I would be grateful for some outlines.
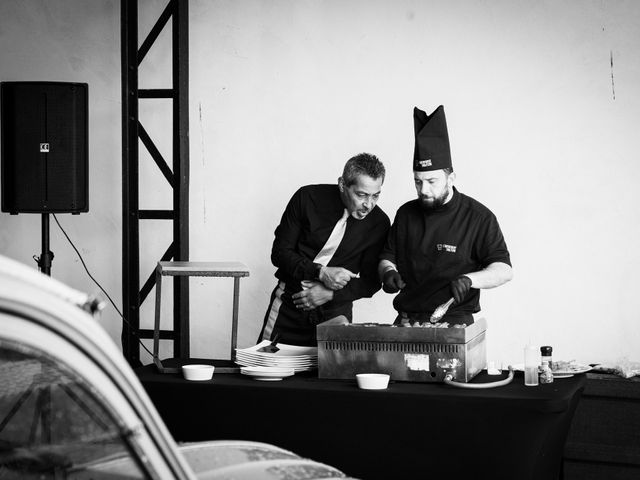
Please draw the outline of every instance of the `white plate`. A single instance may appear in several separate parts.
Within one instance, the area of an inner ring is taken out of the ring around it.
[[[252,375],[267,376],[288,376],[294,374],[294,368],[286,368],[263,366],[247,366],[241,368],[241,373],[246,374]]]
[[[593,367],[586,365],[572,364],[568,366],[570,367],[560,370],[552,370],[553,374],[554,374],[554,378],[564,378],[564,376],[571,376],[577,374],[585,373],[593,369]]]
[[[282,380],[285,376],[265,376],[257,375],[245,374],[248,376],[254,379],[254,380],[267,381],[278,381]]]
[[[261,367],[252,366],[250,367],[241,367],[241,374],[249,376],[256,380],[267,381],[277,381],[295,374],[294,369],[273,367]]]
[[[569,368],[564,369],[560,370],[552,370],[554,377],[560,379],[565,378],[569,378],[576,374],[585,373],[593,369],[593,367],[587,365],[571,364]],[[524,363],[513,365],[514,370],[519,371],[524,371]]]

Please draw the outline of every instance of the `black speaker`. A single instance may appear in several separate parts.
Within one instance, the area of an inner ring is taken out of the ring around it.
[[[73,213],[88,212],[88,85],[84,83],[50,82],[2,82],[0,86],[1,150],[1,210],[12,214],[23,213]]]

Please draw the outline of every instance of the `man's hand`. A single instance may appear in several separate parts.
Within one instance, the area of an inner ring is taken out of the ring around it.
[[[291,296],[297,308],[307,311],[312,310],[321,305],[325,304],[333,299],[333,291],[327,288],[321,283],[313,281],[302,281],[301,283],[303,290]]]
[[[319,280],[328,288],[335,291],[343,288],[353,278],[357,277],[358,275],[342,267],[321,267],[319,275]]]
[[[402,279],[399,273],[395,270],[389,270],[384,273],[382,278],[383,284],[383,290],[387,293],[396,293],[407,285]]]
[[[472,283],[471,279],[465,275],[461,275],[454,279],[450,284],[451,290],[456,304],[460,304],[464,299],[468,293],[471,287]]]

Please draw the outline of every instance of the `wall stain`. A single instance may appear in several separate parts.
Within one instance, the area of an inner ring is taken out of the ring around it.
[[[611,50],[610,53],[610,64],[611,74],[612,92],[613,100],[615,100],[615,85],[614,81],[613,64],[613,54]]]

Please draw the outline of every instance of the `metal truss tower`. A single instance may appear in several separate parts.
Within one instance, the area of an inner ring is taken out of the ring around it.
[[[146,38],[138,49],[138,0],[121,0],[122,140],[122,180],[123,238],[122,247],[123,321],[122,338],[123,354],[133,367],[141,365],[138,339],[153,339],[153,329],[140,329],[140,307],[154,287],[155,271],[144,272],[145,283],[140,288],[140,222],[147,220],[164,220],[172,222],[173,239],[168,239],[166,252],[157,261],[189,261],[189,210],[188,63],[188,0],[170,0]],[[140,89],[138,83],[138,73],[140,65],[170,19],[172,30],[172,89]],[[173,150],[170,168],[139,119],[139,99],[172,99],[172,116]],[[140,210],[139,205],[139,188],[143,179],[139,178],[139,150],[140,142],[144,145],[172,189],[173,195],[172,210]],[[173,340],[174,357],[189,357],[189,290],[188,277],[175,277],[173,293],[173,331],[161,331],[160,338]]]

